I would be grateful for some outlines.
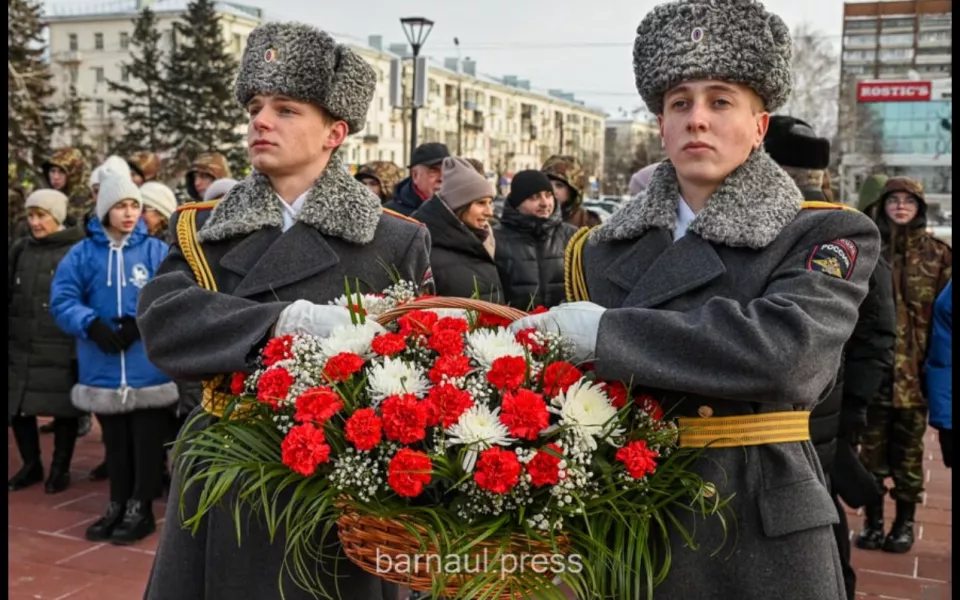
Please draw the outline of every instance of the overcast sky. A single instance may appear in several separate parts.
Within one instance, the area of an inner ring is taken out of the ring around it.
[[[604,108],[615,118],[619,108],[629,110],[643,106],[632,81],[632,46],[637,26],[644,15],[659,0],[323,0],[233,0],[237,2],[262,7],[271,20],[300,20],[337,34],[345,34],[364,44],[370,34],[381,34],[385,44],[406,42],[398,19],[409,16],[421,16],[434,20],[435,24],[422,52],[440,60],[447,56],[457,56],[452,38],[459,37],[463,57],[475,58],[479,72],[499,77],[510,73],[529,81],[538,92],[557,87],[573,93],[589,104]],[[825,34],[839,49],[843,6],[842,0],[766,0],[767,8],[780,15],[792,29],[803,21]],[[55,4],[89,5],[93,0],[54,0]]]

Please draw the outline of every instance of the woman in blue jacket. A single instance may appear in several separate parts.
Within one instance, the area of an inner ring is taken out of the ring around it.
[[[138,188],[129,177],[109,172],[101,179],[95,213],[86,223],[87,238],[72,248],[59,265],[51,287],[51,313],[61,329],[76,338],[80,380],[71,393],[71,400],[78,409],[97,414],[102,427],[110,484],[110,500],[105,515],[86,530],[86,539],[129,545],[156,531],[151,502],[160,495],[164,434],[170,406],[178,400],[176,385],[148,361],[135,320],[139,290],[151,279],[168,251],[165,242],[149,236],[141,217],[142,199]]]
[[[929,411],[929,424],[938,430],[944,463],[948,468],[952,468],[952,298],[952,278],[938,297],[934,307],[932,330],[929,352],[924,371]]]

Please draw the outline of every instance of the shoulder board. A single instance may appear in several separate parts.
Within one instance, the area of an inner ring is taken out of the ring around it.
[[[598,226],[592,227],[581,227],[572,237],[565,248],[564,257],[564,273],[565,295],[568,302],[589,301],[589,292],[587,288],[584,268],[582,260],[583,249],[590,235]]]
[[[402,214],[392,210],[386,208],[382,208],[383,214],[391,216],[420,226],[424,226],[423,223],[411,217]]]
[[[201,202],[192,202],[183,204],[176,209],[177,212],[181,212],[191,210],[211,210],[217,206],[221,199]]]
[[[824,201],[803,201],[801,205],[801,210],[814,210],[818,209],[823,210],[842,210],[857,211],[856,208],[843,204]]]

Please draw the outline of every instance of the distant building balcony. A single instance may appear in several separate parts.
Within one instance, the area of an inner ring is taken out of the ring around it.
[[[54,53],[52,57],[54,61],[63,64],[74,64],[82,62],[83,56],[79,50],[68,50]]]

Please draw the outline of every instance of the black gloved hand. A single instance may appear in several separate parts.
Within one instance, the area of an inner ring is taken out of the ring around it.
[[[122,341],[118,333],[105,323],[99,319],[95,319],[90,325],[87,330],[88,337],[97,344],[102,351],[108,354],[115,354],[119,353],[124,349]]]
[[[858,442],[860,437],[867,427],[867,422],[866,411],[842,410],[840,414],[840,420],[838,437],[841,437],[851,441],[855,446]]]
[[[939,438],[943,461],[947,468],[952,468],[952,429],[941,429],[939,432]]]
[[[140,332],[135,317],[129,315],[113,320],[120,325],[118,333],[120,339],[123,345],[122,348],[124,350],[128,349],[132,344],[140,339]]]

